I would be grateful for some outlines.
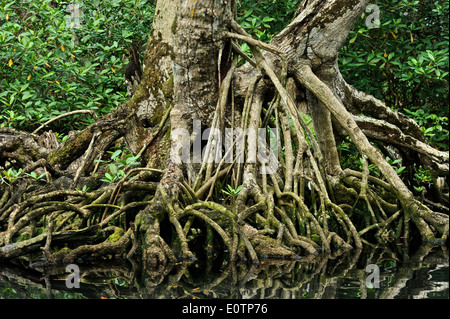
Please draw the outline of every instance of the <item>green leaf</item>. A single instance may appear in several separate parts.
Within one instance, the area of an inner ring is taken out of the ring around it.
[[[251,14],[252,14],[253,10],[254,9],[251,9],[247,11],[246,12],[242,18],[243,18],[243,19],[247,17]]]
[[[48,174],[48,172],[45,172],[43,173],[36,178],[39,179],[40,179],[44,177],[44,176]]]
[[[35,94],[28,92],[30,91],[26,91],[22,96],[22,100],[25,100],[33,96]]]
[[[124,30],[126,29],[122,30],[122,36],[123,38],[127,38],[131,36],[132,34],[133,36],[133,32],[132,31]]]
[[[111,155],[111,159],[113,160],[117,160],[116,159],[122,152],[122,150],[117,150]]]
[[[109,166],[109,171],[111,172],[112,176],[116,176],[118,171],[118,167],[113,163],[112,162]]]

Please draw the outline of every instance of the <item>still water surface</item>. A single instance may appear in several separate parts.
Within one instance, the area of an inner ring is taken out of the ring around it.
[[[373,248],[360,250],[341,251],[332,255],[323,255],[291,261],[264,259],[258,264],[250,264],[246,262],[232,263],[225,261],[206,259],[202,261],[180,263],[161,266],[128,260],[93,262],[81,261],[77,264],[80,270],[80,288],[68,288],[66,284],[69,274],[65,269],[66,265],[48,267],[43,264],[25,265],[11,264],[0,264],[0,299],[136,299],[208,298],[263,299],[449,299],[449,265],[448,246],[422,246],[413,253],[408,255],[402,254],[401,250],[391,250],[384,248]],[[368,264],[376,265],[379,270],[379,287],[374,287],[375,281],[366,279],[373,272],[365,272]]]

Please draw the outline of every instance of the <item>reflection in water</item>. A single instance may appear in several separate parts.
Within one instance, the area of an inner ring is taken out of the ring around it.
[[[401,250],[394,251],[384,248],[373,248],[362,250],[342,251],[329,255],[320,255],[293,261],[264,259],[260,264],[238,263],[207,259],[203,262],[185,262],[163,266],[159,266],[128,259],[90,263],[85,261],[79,263],[81,284],[79,288],[66,288],[66,279],[69,274],[65,272],[66,265],[48,267],[44,264],[35,264],[28,267],[16,264],[0,264],[0,299],[19,298],[55,298],[59,299],[82,298],[128,298],[132,299],[205,298],[266,299],[270,298],[293,299],[353,299],[432,298],[449,298],[449,277],[448,248],[444,246],[421,246],[415,253],[408,255],[402,254]],[[367,264],[376,264],[379,270],[379,289],[365,282],[369,274],[365,269]]]

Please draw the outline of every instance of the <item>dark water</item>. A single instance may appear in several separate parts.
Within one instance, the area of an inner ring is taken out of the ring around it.
[[[251,264],[244,262],[233,263],[209,259],[193,262],[184,262],[162,266],[125,259],[124,260],[93,262],[81,261],[77,264],[80,271],[80,287],[68,288],[69,273],[63,265],[49,267],[42,264],[29,265],[16,263],[0,264],[0,299],[171,299],[175,298],[202,299],[232,298],[237,299],[429,299],[449,299],[449,267],[448,246],[422,246],[413,253],[406,255],[400,250],[392,250],[384,248],[373,248],[361,250],[341,251],[331,255],[323,255],[292,261],[264,259],[258,264]],[[379,286],[375,286],[375,279],[367,281],[368,276],[375,273],[365,269],[369,264],[378,266],[379,272]]]

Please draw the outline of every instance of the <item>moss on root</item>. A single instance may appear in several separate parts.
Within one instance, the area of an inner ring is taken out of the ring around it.
[[[114,231],[106,240],[106,242],[112,243],[116,242],[124,235],[124,231],[123,229],[119,227],[115,227]]]

